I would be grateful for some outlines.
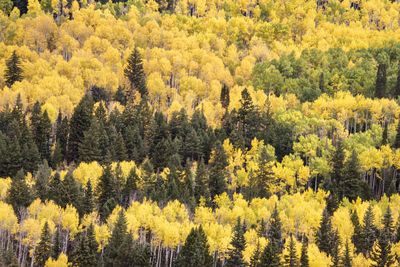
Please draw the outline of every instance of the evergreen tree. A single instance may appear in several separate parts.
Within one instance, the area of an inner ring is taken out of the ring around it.
[[[51,249],[52,247],[50,230],[47,221],[46,221],[43,227],[39,244],[38,245],[35,250],[34,265],[36,267],[43,267],[48,258],[51,256]]]
[[[223,108],[227,109],[230,103],[230,97],[229,88],[224,84],[221,90],[220,101]]]
[[[91,124],[93,116],[93,106],[94,104],[92,99],[89,95],[85,95],[81,100],[77,106],[75,107],[74,112],[70,121],[70,131],[68,145],[68,158],[69,162],[79,159],[79,144],[83,142],[84,138],[84,133],[90,129]]]
[[[136,168],[132,168],[126,180],[126,182],[122,191],[122,196],[124,207],[127,208],[130,204],[133,196],[137,190],[138,190],[137,185],[140,180],[136,170]]]
[[[258,240],[256,248],[251,257],[249,267],[261,267],[261,255],[260,244]]]
[[[387,79],[387,65],[383,63],[380,63],[378,66],[376,82],[376,90],[375,95],[377,98],[381,98],[385,96],[386,87]]]
[[[116,181],[111,171],[111,166],[107,164],[103,170],[103,174],[100,176],[98,185],[97,190],[99,195],[98,199],[100,219],[104,222],[111,213],[115,207],[117,203],[116,201],[117,197]]]
[[[352,237],[352,241],[358,253],[362,252],[363,241],[362,238],[362,228],[359,222],[359,218],[356,210],[353,210],[350,217],[354,228],[354,232]]]
[[[64,158],[67,156],[67,146],[68,140],[69,126],[69,122],[67,118],[67,117],[62,118],[62,115],[60,111],[57,121],[56,132],[56,140],[57,144],[60,148],[62,154]]]
[[[382,135],[382,146],[386,145],[388,142],[388,123],[385,123],[384,125],[384,129]]]
[[[327,211],[327,209],[325,209],[323,213],[320,225],[316,233],[316,241],[315,241],[320,251],[324,252],[330,255],[332,251],[332,238],[333,234],[331,222],[331,219]]]
[[[8,87],[10,87],[17,81],[22,81],[23,77],[23,71],[21,67],[21,64],[19,56],[17,55],[15,50],[14,50],[12,55],[6,62],[6,68],[4,78],[5,82]]]
[[[347,197],[351,201],[356,200],[359,195],[360,197],[362,187],[361,183],[363,182],[360,175],[359,170],[359,164],[356,152],[353,151],[350,158],[346,162],[344,166],[343,179],[339,185],[342,198],[343,197]]]
[[[87,242],[88,246],[88,253],[87,257],[88,261],[91,265],[92,266],[97,266],[98,260],[98,249],[99,245],[96,239],[94,228],[94,225],[91,223],[87,230],[86,237]]]
[[[209,252],[209,246],[207,242],[207,238],[203,230],[201,225],[197,228],[192,228],[191,231],[186,239],[185,243],[180,252],[178,258],[177,262],[177,266],[184,267],[202,266],[206,267],[209,266],[209,267],[213,266],[213,261],[212,257]]]
[[[334,267],[339,266],[341,257],[339,248],[340,244],[340,238],[337,231],[333,231],[331,239],[331,251],[332,263],[333,263],[332,267]]]
[[[61,197],[61,205],[64,209],[68,203],[74,206],[77,210],[80,216],[84,215],[83,214],[82,205],[83,195],[81,191],[78,183],[71,172],[68,172],[65,176],[63,181],[61,183],[62,194]]]
[[[284,266],[293,267],[298,267],[299,265],[298,258],[296,252],[295,243],[291,234],[290,237],[290,241],[288,251],[289,254],[284,257],[285,258],[285,262]]]
[[[264,250],[261,257],[261,266],[276,267],[281,267],[282,265],[280,257],[280,252],[279,245],[276,241],[272,240],[270,240]]]
[[[39,167],[35,177],[35,183],[34,187],[36,192],[36,196],[37,196],[44,202],[47,197],[48,197],[49,183],[50,178],[51,174],[51,169],[48,165],[47,161],[45,159],[42,164]]]
[[[282,238],[282,225],[281,221],[277,207],[276,203],[273,211],[269,220],[269,227],[267,235],[268,239],[276,244],[279,251],[279,254],[282,253],[284,242]]]
[[[201,197],[204,197],[206,201],[207,200],[211,197],[210,196],[208,185],[208,179],[207,170],[203,160],[202,158],[198,163],[198,164],[195,177],[195,181],[194,196],[196,200],[197,203],[199,203]]]
[[[8,195],[7,197],[8,203],[12,205],[15,213],[16,213],[18,218],[21,216],[20,211],[21,208],[26,208],[32,203],[33,199],[30,188],[29,187],[26,182],[25,177],[23,170],[20,170],[12,180],[10,189],[8,191]]]
[[[244,234],[246,230],[246,227],[244,223],[242,226],[241,221],[239,216],[237,223],[234,228],[234,235],[231,241],[232,249],[229,249],[228,256],[228,258],[225,266],[230,267],[230,266],[234,267],[245,266],[248,264],[244,261],[242,252],[244,251],[246,244],[245,237],[244,239]]]
[[[94,161],[101,161],[102,159],[102,153],[100,145],[100,126],[97,121],[93,119],[90,127],[89,130],[85,131],[84,133],[84,137],[82,142],[78,144],[79,157],[79,161],[88,162],[88,163]]]
[[[396,149],[400,148],[400,119],[396,129],[396,134],[395,141],[393,147],[395,149]]]
[[[251,146],[251,142],[255,136],[258,131],[258,127],[260,126],[260,118],[258,108],[254,105],[251,97],[246,88],[241,93],[242,97],[240,101],[241,105],[237,113],[237,119],[239,127],[238,129],[240,134],[244,139],[246,148],[248,148]]]
[[[87,230],[86,233],[82,233],[80,241],[78,246],[73,254],[73,266],[84,267],[82,266],[94,267],[98,266],[98,256],[97,254],[98,244],[95,238],[95,236],[93,224],[91,224]]]
[[[334,188],[333,189],[334,192],[338,192],[339,196],[340,200],[341,199],[343,194],[342,194],[340,186],[343,182],[343,181],[344,160],[345,156],[343,144],[341,140],[339,140],[334,154],[333,153],[332,162],[333,166],[331,176]]]
[[[83,214],[89,214],[94,211],[95,205],[94,200],[93,191],[90,179],[89,179],[86,185],[86,189],[84,192],[83,207]]]
[[[215,150],[209,163],[209,188],[212,199],[217,195],[221,194],[226,191],[227,185],[225,179],[227,173],[225,168],[228,166],[228,157],[221,143],[217,142],[215,146]]]
[[[57,205],[62,206],[63,204],[63,196],[64,192],[63,185],[60,178],[60,174],[57,172],[53,177],[51,181],[50,182],[48,194],[48,198],[49,200],[53,200]]]
[[[371,251],[377,236],[377,229],[375,225],[374,224],[374,216],[372,208],[372,206],[370,205],[363,219],[364,224],[362,228],[361,235],[362,244],[360,250],[364,255],[368,255],[370,251]]]
[[[54,240],[52,247],[51,253],[51,257],[54,259],[57,259],[61,253],[61,248],[60,231],[57,227]]]
[[[104,266],[106,267],[111,266],[117,266],[119,265],[114,265],[115,261],[120,254],[120,249],[121,251],[122,245],[126,242],[125,239],[126,239],[128,235],[127,228],[127,222],[126,217],[124,213],[124,210],[121,209],[120,213],[119,213],[117,221],[112,232],[111,239],[110,237],[109,242],[107,245],[104,250]]]
[[[301,252],[300,263],[300,267],[309,267],[308,247],[308,241],[306,237],[303,237],[302,247]]]
[[[390,207],[390,205],[388,205],[387,209],[384,215],[382,222],[384,234],[385,233],[389,239],[389,240],[391,243],[394,239],[394,235],[395,231],[393,218],[392,217],[392,213]]]
[[[342,259],[342,266],[345,267],[352,267],[352,261],[351,252],[350,250],[348,241],[347,240],[345,247],[345,253],[343,258]]]
[[[136,47],[128,59],[127,66],[125,70],[124,71],[125,76],[127,77],[130,83],[131,89],[131,90],[135,90],[139,92],[143,98],[144,97],[147,96],[148,91],[147,91],[145,74],[143,69],[143,65],[141,57]],[[128,91],[126,94],[128,101],[132,101],[133,93],[132,91]]]
[[[123,137],[122,136],[121,132],[120,131],[117,135],[116,141],[114,146],[115,154],[115,160],[118,161],[123,161],[127,160],[127,153]]]
[[[50,156],[50,144],[51,126],[51,122],[48,115],[47,111],[41,112],[41,107],[39,102],[36,102],[33,108],[31,118],[31,123],[32,127],[33,137],[42,159],[49,160]]]

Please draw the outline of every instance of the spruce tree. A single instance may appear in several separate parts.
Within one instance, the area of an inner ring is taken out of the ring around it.
[[[348,241],[346,241],[345,250],[344,255],[342,259],[342,266],[345,267],[352,267],[352,261],[351,252],[350,250]]]
[[[270,241],[276,243],[276,244],[280,254],[281,253],[283,249],[284,242],[282,238],[282,225],[281,221],[277,207],[276,203],[273,211],[269,220],[269,226],[267,236]]]
[[[209,252],[209,246],[207,242],[207,238],[203,230],[201,225],[197,228],[192,228],[191,231],[186,239],[185,243],[180,252],[178,256],[177,266],[186,267],[200,266],[209,267],[213,266],[213,261],[212,257]]]
[[[340,200],[342,197],[342,191],[340,187],[340,186],[343,182],[343,181],[344,160],[345,156],[343,144],[341,140],[339,140],[337,144],[337,146],[332,158],[333,167],[332,169],[331,178],[334,186],[333,191],[338,193]]]
[[[385,96],[386,87],[387,79],[387,65],[383,63],[380,63],[378,66],[376,82],[376,90],[375,95],[377,98],[381,98]]]
[[[221,194],[226,191],[227,185],[225,179],[227,172],[225,168],[228,166],[228,157],[221,143],[217,142],[215,146],[215,149],[209,163],[209,189],[212,200],[217,195]]]
[[[52,178],[49,185],[48,198],[49,200],[53,200],[57,205],[62,206],[63,204],[63,196],[64,192],[63,185],[60,178],[60,174],[57,172]]]
[[[47,221],[46,221],[42,229],[42,231],[40,241],[38,245],[35,250],[34,265],[36,267],[43,267],[48,258],[51,256],[51,249],[52,247],[50,230]]]
[[[261,255],[260,244],[258,240],[256,248],[251,257],[249,267],[261,267]]]
[[[243,254],[242,254],[245,248],[246,244],[245,237],[244,239],[244,234],[246,230],[246,228],[245,224],[241,224],[241,220],[239,216],[237,223],[234,228],[234,235],[231,241],[231,244],[233,248],[229,249],[228,256],[228,258],[225,266],[230,267],[234,267],[245,266],[248,264],[244,261],[243,257]]]
[[[97,186],[97,190],[99,195],[98,199],[99,211],[100,219],[104,222],[111,213],[115,207],[117,203],[117,187],[115,179],[111,171],[111,166],[107,164],[103,170],[103,174],[100,176],[98,185]]]
[[[308,241],[306,237],[303,237],[302,247],[301,252],[300,263],[300,267],[309,267],[308,247]]]
[[[20,210],[22,208],[26,208],[32,203],[33,199],[33,197],[30,189],[26,182],[25,177],[23,170],[20,170],[12,180],[10,189],[8,191],[7,199],[8,203],[12,205],[15,213],[16,213],[18,218],[20,219],[21,215]]]
[[[383,146],[387,144],[388,142],[388,123],[385,123],[384,125],[384,129],[382,135],[382,140],[381,145]]]
[[[362,229],[361,224],[360,224],[358,215],[356,210],[353,210],[350,217],[354,228],[354,232],[352,237],[352,241],[358,253],[362,252],[363,243],[362,236]]]
[[[384,217],[382,221],[383,229],[384,232],[388,237],[391,243],[394,239],[394,235],[395,231],[394,223],[391,210],[390,207],[390,205],[388,205],[387,209],[384,215]]]
[[[333,234],[331,222],[331,219],[327,211],[327,209],[324,209],[321,221],[315,237],[316,239],[316,243],[320,251],[324,252],[330,255],[332,251],[332,238]]]
[[[345,162],[343,174],[343,178],[339,186],[342,197],[347,197],[351,201],[357,200],[357,197],[361,195],[362,183],[361,177],[359,171],[359,164],[357,155],[354,149],[350,158]]]
[[[128,101],[132,101],[133,93],[132,91],[134,90],[138,91],[141,95],[143,97],[145,97],[148,93],[146,85],[146,79],[145,74],[143,69],[143,65],[141,57],[136,47],[128,59],[127,66],[124,71],[125,76],[127,77],[130,83],[131,90],[129,90],[126,94]]]
[[[69,122],[67,117],[62,118],[62,115],[60,111],[57,121],[56,132],[56,140],[57,144],[60,148],[62,154],[64,158],[67,156],[67,147],[69,128]]]
[[[291,234],[290,236],[290,241],[288,251],[289,254],[284,256],[285,261],[284,266],[293,267],[298,267],[299,265],[298,258],[296,252],[295,243]]]
[[[276,267],[281,267],[282,265],[280,257],[281,252],[280,254],[279,244],[277,244],[277,242],[273,240],[269,240],[268,244],[265,248],[262,254],[261,259],[261,266]]]
[[[339,247],[340,245],[340,238],[337,231],[333,231],[331,239],[331,251],[332,263],[333,263],[332,267],[334,267],[339,266],[341,258]]]
[[[86,233],[82,233],[80,241],[78,246],[74,252],[72,258],[73,266],[84,267],[82,266],[94,267],[98,266],[98,255],[97,251],[98,247],[98,244],[95,238],[94,228],[92,223],[87,230]]]
[[[4,77],[5,82],[8,87],[10,87],[17,81],[22,81],[23,77],[23,71],[21,67],[21,64],[19,56],[17,55],[15,50],[14,50],[12,55],[6,62],[6,69]]]
[[[237,113],[238,129],[239,134],[243,137],[245,142],[245,145],[248,149],[251,145],[251,142],[255,136],[258,131],[258,128],[260,124],[260,119],[258,107],[254,105],[251,97],[246,87],[241,94],[242,97],[240,101],[241,105]]]
[[[34,188],[36,192],[36,196],[40,198],[43,203],[48,196],[49,184],[49,182],[51,174],[51,169],[48,165],[47,161],[45,159],[42,164],[39,167],[37,172],[35,176],[35,183]]]
[[[126,182],[122,191],[122,198],[124,207],[127,208],[130,204],[132,200],[133,195],[137,192],[138,189],[137,184],[138,184],[140,180],[138,175],[136,171],[136,168],[132,168],[126,180]]]
[[[198,163],[197,170],[196,168],[195,181],[194,196],[198,204],[200,202],[200,198],[203,197],[206,201],[209,200],[210,196],[208,185],[208,175],[206,167],[202,158]]]
[[[86,131],[84,133],[84,137],[81,143],[78,144],[79,157],[79,161],[88,162],[96,161],[100,162],[102,159],[102,153],[100,145],[100,126],[97,121],[93,119],[90,128]]]
[[[92,266],[97,266],[98,260],[98,247],[99,245],[97,241],[96,240],[94,228],[94,225],[91,223],[87,230],[86,234],[86,238],[88,245],[88,254],[87,256],[88,262],[92,264]]]
[[[114,262],[117,258],[119,254],[123,244],[127,241],[124,240],[126,239],[128,234],[127,229],[127,222],[125,214],[123,208],[119,213],[117,221],[112,232],[111,239],[110,237],[109,242],[107,245],[104,250],[104,265],[105,267],[112,266],[110,267],[115,266]]]
[[[94,104],[92,99],[89,95],[85,95],[81,100],[77,106],[75,107],[74,112],[70,121],[69,127],[70,131],[68,145],[68,162],[75,161],[79,158],[79,144],[83,142],[84,138],[84,133],[90,129],[91,124],[93,116],[93,106]]]
[[[86,185],[86,189],[84,192],[83,207],[83,214],[89,214],[94,211],[95,205],[94,200],[93,191],[90,179],[88,179],[88,181]]]
[[[396,129],[396,134],[395,141],[393,147],[395,149],[396,149],[400,148],[400,119]]]
[[[364,224],[362,228],[361,235],[362,244],[361,247],[361,251],[364,255],[368,255],[370,251],[371,251],[377,236],[377,229],[375,225],[374,224],[374,216],[371,204],[367,210],[363,219]]]
[[[51,257],[54,259],[58,259],[58,258],[61,253],[61,242],[60,231],[57,227],[52,247],[51,253]]]
[[[230,97],[229,88],[224,84],[221,90],[220,101],[223,108],[227,109],[230,103]]]

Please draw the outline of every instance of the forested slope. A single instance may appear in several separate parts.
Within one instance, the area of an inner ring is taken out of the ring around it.
[[[172,1],[98,1],[2,0],[0,4],[0,179],[0,264],[15,266],[258,266],[397,266],[400,261],[400,119],[400,53],[399,4],[395,1]]]

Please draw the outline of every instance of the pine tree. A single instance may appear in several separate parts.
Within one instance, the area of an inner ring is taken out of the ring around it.
[[[399,122],[397,126],[396,133],[395,141],[393,147],[395,149],[399,149],[400,147],[400,119]]]
[[[44,202],[47,197],[48,197],[49,183],[50,178],[51,174],[51,169],[48,165],[47,161],[45,159],[42,164],[39,167],[35,177],[35,183],[34,187],[36,192],[36,196],[37,196]]]
[[[61,252],[61,248],[60,231],[57,227],[54,240],[52,247],[51,253],[51,257],[54,259],[57,259],[59,256]]]
[[[114,149],[115,151],[115,160],[118,161],[123,161],[127,160],[127,153],[123,137],[122,136],[121,132],[120,131],[117,135],[117,136]]]
[[[361,183],[363,182],[360,175],[359,170],[359,164],[356,152],[354,150],[351,155],[350,159],[345,162],[342,180],[339,186],[342,197],[347,197],[351,201],[356,200],[359,195],[360,197],[362,187]]]
[[[82,266],[94,267],[98,266],[98,256],[97,254],[98,244],[95,238],[94,228],[92,223],[87,230],[86,233],[82,233],[80,241],[78,246],[73,254],[73,266],[84,267]]]
[[[372,206],[370,205],[363,219],[364,224],[362,228],[361,234],[361,238],[362,242],[361,249],[360,251],[365,255],[368,255],[370,251],[371,251],[377,236],[377,229],[375,225],[374,224],[374,216],[372,208]]]
[[[276,267],[281,267],[282,265],[280,257],[280,253],[279,244],[277,244],[277,242],[273,240],[269,240],[268,244],[265,248],[262,254],[261,259],[261,266]]]
[[[136,47],[128,59],[127,66],[124,71],[125,76],[127,77],[130,82],[131,90],[137,90],[141,95],[143,97],[147,96],[148,91],[147,91],[145,74],[143,68],[142,64],[143,65],[141,57]],[[128,91],[126,94],[128,101],[132,101],[133,93],[132,91]]]
[[[282,253],[284,242],[282,238],[282,225],[281,221],[277,207],[276,203],[273,211],[269,220],[269,227],[267,235],[268,239],[276,244],[280,254],[281,253]]]
[[[395,257],[391,250],[391,241],[393,237],[394,228],[393,227],[393,220],[391,216],[391,211],[389,206],[386,212],[382,221],[383,227],[379,234],[376,246],[371,254],[371,258],[374,263],[372,266],[377,267],[386,267],[394,265],[395,261]]]
[[[227,109],[229,107],[230,101],[230,97],[229,88],[224,84],[221,90],[220,101],[223,108]]]
[[[308,241],[306,237],[304,235],[303,239],[301,252],[300,263],[300,267],[309,267],[308,247]]]
[[[86,185],[86,190],[84,191],[83,208],[83,214],[89,214],[94,211],[95,205],[94,200],[93,191],[90,179],[89,179]]]
[[[345,249],[345,253],[342,259],[342,266],[345,267],[352,267],[352,261],[351,252],[350,250],[348,241],[346,241]]]
[[[138,189],[137,185],[140,179],[136,171],[136,168],[132,168],[126,180],[126,182],[122,191],[122,194],[123,204],[126,209],[130,204],[133,196],[137,190]]]
[[[333,189],[334,192],[338,192],[339,196],[340,200],[341,199],[343,194],[342,194],[340,186],[341,185],[343,181],[344,160],[345,156],[343,144],[341,140],[339,140],[334,154],[333,155],[332,160],[333,166],[331,176],[334,188]]]
[[[94,104],[92,99],[89,95],[85,95],[81,100],[77,106],[75,107],[74,112],[70,121],[70,131],[68,145],[68,161],[71,162],[79,158],[79,144],[83,142],[85,136],[84,135],[85,131],[88,131],[90,128],[93,116],[93,106]]]
[[[213,261],[212,257],[209,252],[209,246],[207,242],[207,238],[203,230],[201,225],[197,228],[192,228],[191,231],[186,239],[185,243],[180,252],[178,256],[177,266],[186,267],[200,266],[209,267],[213,266]]]
[[[196,200],[197,203],[199,203],[201,197],[204,197],[206,201],[207,200],[211,197],[210,196],[208,185],[208,179],[207,170],[203,160],[202,158],[198,163],[198,164],[195,176],[195,181],[194,196]]]
[[[84,133],[84,137],[82,142],[78,144],[79,157],[79,161],[87,162],[98,161],[98,162],[102,160],[102,154],[100,144],[100,126],[97,121],[93,119],[90,127],[89,130],[85,131]]]
[[[215,146],[214,154],[212,156],[209,163],[209,188],[212,199],[217,195],[221,194],[226,191],[227,185],[225,179],[227,174],[225,169],[228,165],[228,158],[226,153],[221,143],[217,142]]]
[[[387,79],[387,73],[386,75],[387,70],[387,66],[386,64],[380,63],[378,66],[376,82],[376,90],[375,95],[377,98],[381,98],[385,96],[386,87]]]
[[[50,230],[47,221],[46,221],[43,227],[39,244],[35,250],[34,265],[36,267],[43,267],[48,258],[51,256],[51,249],[52,247]]]
[[[289,255],[285,255],[285,262],[284,266],[293,267],[298,267],[299,265],[298,258],[296,252],[295,243],[291,234],[290,236],[290,241],[288,251]]]
[[[381,141],[382,146],[386,145],[388,142],[388,123],[385,123],[384,125],[384,129],[382,135],[382,143]]]
[[[332,263],[333,263],[332,267],[334,267],[339,266],[341,257],[339,248],[340,244],[340,238],[337,231],[333,231],[331,239],[331,251]]]
[[[238,131],[245,141],[245,145],[248,149],[251,145],[251,142],[255,136],[258,131],[258,128],[260,124],[260,118],[258,108],[254,105],[251,97],[246,88],[241,93],[242,97],[240,101],[241,105],[237,113]]]
[[[244,251],[246,244],[245,237],[244,239],[244,234],[246,230],[246,227],[244,223],[242,226],[241,221],[239,216],[237,223],[234,228],[234,235],[231,241],[232,249],[229,249],[228,256],[228,258],[225,266],[230,267],[230,266],[234,267],[245,266],[247,265],[243,258],[243,256],[242,252]]]
[[[111,166],[107,164],[103,170],[102,176],[100,176],[98,185],[97,186],[97,190],[99,193],[98,201],[99,207],[99,211],[100,219],[104,222],[115,207],[117,203],[117,195],[116,182],[114,177],[111,171]]]
[[[49,187],[48,198],[49,200],[53,200],[57,205],[62,206],[63,204],[63,196],[64,192],[63,185],[60,178],[60,174],[57,172],[53,177],[50,182]]]
[[[82,206],[83,194],[78,183],[71,172],[68,172],[65,176],[63,181],[61,183],[62,192],[61,199],[62,203],[61,205],[64,209],[68,203],[74,206],[77,210],[80,216],[84,215],[83,214]]]
[[[62,115],[60,111],[57,121],[56,132],[56,139],[57,145],[59,145],[61,152],[64,158],[67,156],[67,146],[68,140],[69,126],[69,122],[67,117],[62,118]]]
[[[256,248],[251,257],[249,267],[261,267],[261,255],[260,244],[258,240]]]
[[[42,159],[49,160],[50,156],[50,144],[51,126],[51,122],[48,115],[47,110],[42,113],[40,103],[36,102],[33,108],[31,117],[31,121],[33,136],[33,138],[37,146]]]
[[[362,252],[363,241],[362,238],[362,228],[359,222],[359,218],[356,210],[353,210],[350,217],[354,228],[354,232],[352,237],[352,241],[358,253]]]
[[[125,214],[123,209],[122,208],[118,216],[117,222],[116,222],[110,239],[108,244],[107,245],[104,250],[104,266],[106,267],[111,266],[115,266],[114,262],[117,258],[120,252],[119,252],[126,239],[128,234],[127,229],[127,222]]]
[[[315,241],[319,249],[324,252],[330,255],[332,251],[332,238],[333,234],[331,222],[331,219],[327,211],[327,209],[324,209],[320,225],[316,233],[316,241]]]
[[[90,225],[87,230],[86,237],[88,245],[88,253],[87,257],[88,261],[91,265],[92,266],[97,266],[98,260],[98,249],[99,245],[97,241],[96,240],[94,226],[95,225],[91,224]]]
[[[21,208],[25,208],[29,206],[32,202],[33,201],[33,197],[30,189],[26,182],[25,177],[23,170],[20,170],[12,180],[11,186],[8,192],[7,200],[13,207],[14,211],[17,215],[18,219],[21,216],[20,211]]]
[[[6,62],[6,69],[4,79],[7,86],[10,87],[17,81],[22,81],[23,77],[23,71],[20,65],[21,65],[20,59],[15,50],[14,50],[12,55]]]

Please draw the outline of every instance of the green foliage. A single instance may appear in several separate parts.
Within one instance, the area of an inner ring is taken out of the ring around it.
[[[230,249],[228,253],[228,258],[226,264],[227,267],[240,266],[247,266],[247,263],[244,261],[243,256],[243,250],[245,249],[246,243],[244,236],[245,230],[246,232],[246,227],[245,223],[241,224],[241,220],[239,216],[233,232],[233,236],[231,242],[231,246],[234,247]]]
[[[40,241],[38,245],[35,250],[34,265],[36,267],[44,267],[45,263],[47,260],[51,255],[51,249],[52,247],[50,230],[47,221],[46,221],[43,227],[41,236]]]
[[[8,192],[7,199],[8,203],[12,205],[14,210],[16,214],[21,215],[21,209],[29,206],[33,200],[33,197],[30,189],[26,182],[25,177],[23,170],[20,170],[12,180],[11,186]]]
[[[12,55],[6,62],[6,69],[4,77],[5,78],[5,82],[8,87],[11,87],[14,83],[18,81],[22,81],[23,77],[23,71],[21,67],[21,64],[19,56],[15,53],[17,52],[15,50]]]
[[[300,263],[300,267],[309,267],[308,247],[308,241],[304,236],[303,239],[301,252]]]
[[[128,59],[127,66],[125,70],[124,71],[125,76],[129,79],[130,83],[131,89],[126,92],[126,96],[128,101],[132,101],[133,99],[133,90],[139,91],[138,92],[142,95],[140,96],[145,97],[148,93],[146,85],[146,79],[145,74],[143,70],[143,65],[141,57],[136,47]]]
[[[298,258],[296,252],[295,243],[291,234],[290,237],[290,241],[288,250],[289,254],[290,255],[285,255],[284,259],[285,259],[284,267],[285,266],[292,267],[296,267],[299,266]]]

